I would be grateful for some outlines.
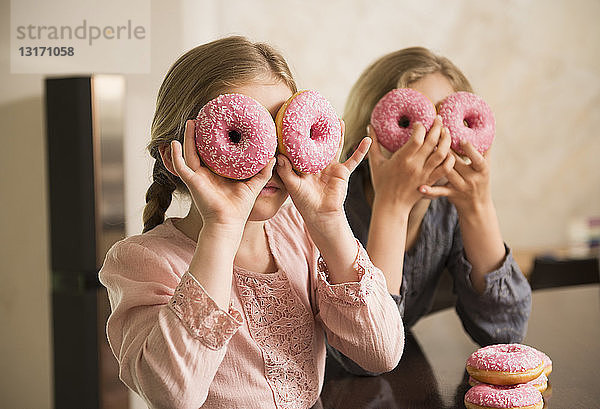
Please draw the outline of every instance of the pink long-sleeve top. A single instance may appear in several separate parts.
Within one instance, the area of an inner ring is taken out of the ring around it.
[[[330,344],[367,370],[375,372],[389,371],[397,365],[403,351],[404,337],[402,321],[395,303],[388,293],[383,275],[371,262],[360,244],[354,265],[358,281],[333,285],[328,283],[327,268],[305,228],[302,218],[293,206],[286,204],[265,226],[268,242],[277,266],[275,273],[256,273],[234,266],[230,311],[222,311],[187,270],[197,244],[178,230],[170,219],[145,234],[130,237],[115,244],[108,253],[99,275],[102,283],[107,287],[112,311],[107,324],[107,333],[111,348],[120,365],[120,379],[154,408],[310,408],[318,398],[324,378],[325,356],[325,333]]]

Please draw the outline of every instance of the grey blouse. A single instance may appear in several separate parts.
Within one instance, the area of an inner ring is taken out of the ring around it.
[[[403,319],[405,327],[409,328],[430,311],[433,302],[436,286],[444,269],[449,271],[453,279],[453,291],[457,297],[455,308],[467,333],[479,345],[520,342],[524,338],[531,307],[531,288],[514,259],[510,250],[505,244],[506,256],[502,265],[496,270],[486,275],[486,288],[484,294],[480,295],[475,292],[471,284],[470,277],[471,265],[465,256],[456,208],[444,197],[432,201],[423,219],[417,240],[411,249],[405,253],[403,268],[403,277],[399,295],[392,295],[397,304]],[[350,178],[345,208],[349,223],[357,239],[366,247],[371,215],[371,209],[366,200],[363,185],[364,178],[369,176],[368,165],[365,160]],[[349,372],[366,374],[360,368],[337,351],[329,347],[329,351]]]

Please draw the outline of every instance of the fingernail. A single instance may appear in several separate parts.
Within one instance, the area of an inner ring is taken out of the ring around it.
[[[371,127],[370,125],[371,124],[367,125],[366,129],[367,135],[370,135],[370,131]]]
[[[441,116],[438,114],[436,117],[437,120],[441,122],[442,120]]]
[[[424,186],[423,185],[420,189],[420,190],[422,193],[426,193],[427,192],[427,188]]]
[[[284,162],[279,155],[278,157],[277,155],[276,161],[277,159],[277,165],[281,167],[285,166],[284,165]]]

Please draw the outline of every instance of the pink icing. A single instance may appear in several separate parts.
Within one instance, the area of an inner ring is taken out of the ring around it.
[[[547,356],[544,352],[537,350],[535,351],[537,352],[539,357],[541,358],[545,369],[551,366],[552,366],[552,362],[548,355]]]
[[[491,109],[482,98],[474,94],[467,92],[456,92],[445,99],[440,106],[438,112],[442,119],[444,125],[449,129],[452,141],[451,148],[459,153],[464,153],[460,146],[461,141],[468,141],[481,153],[487,151],[491,145],[495,135],[495,120]]]
[[[493,371],[509,372],[516,373],[534,369],[542,365],[542,361],[535,349],[526,345],[518,344],[497,344],[481,348],[473,353],[467,360],[467,365],[477,369]]]
[[[281,142],[289,159],[296,170],[305,173],[318,173],[328,166],[337,153],[341,137],[341,123],[332,105],[320,94],[316,91],[308,90],[297,94],[289,104],[283,116],[281,130]]]
[[[414,122],[421,122],[425,127],[428,132],[436,116],[436,111],[434,105],[426,96],[415,90],[410,88],[400,88],[391,90],[381,98],[374,108],[371,115],[371,123],[379,141],[383,147],[392,152],[396,151],[410,139],[412,128]]]
[[[529,385],[519,386],[499,386],[484,384],[479,384],[468,390],[465,396],[465,401],[479,406],[495,408],[514,408],[530,406],[542,401],[542,395],[537,389]]]
[[[275,153],[277,145],[275,124],[268,110],[257,101],[250,97],[240,94],[224,94],[208,102],[200,111],[197,117],[195,130],[197,150],[204,163],[217,174],[234,179],[245,179],[253,176],[263,169]]]

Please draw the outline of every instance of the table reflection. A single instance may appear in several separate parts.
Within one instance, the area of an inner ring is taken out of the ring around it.
[[[349,376],[340,365],[334,359],[328,359],[326,369],[326,381],[324,385],[321,400],[324,409],[351,408],[377,409],[384,408],[404,408],[408,406],[418,408],[444,407],[440,394],[438,383],[432,368],[413,334],[407,331],[403,357],[397,368],[391,372],[376,377]]]
[[[313,409],[354,409],[434,408],[438,409],[465,408],[463,398],[469,387],[465,365],[466,359],[478,347],[466,335],[453,309],[447,309],[423,318],[406,336],[405,350],[399,365],[391,372],[375,377],[362,377],[349,374],[333,359],[327,360],[324,384],[320,400]],[[600,374],[600,285],[594,284],[534,291],[532,311],[527,335],[524,342],[547,353],[553,361],[553,371],[549,377],[548,388],[543,394],[545,408],[597,408],[600,401],[600,389],[598,385]]]

